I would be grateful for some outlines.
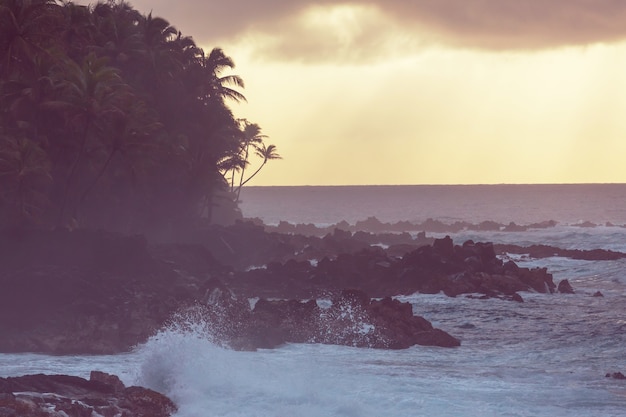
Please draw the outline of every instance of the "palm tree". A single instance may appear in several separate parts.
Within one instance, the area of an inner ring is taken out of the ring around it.
[[[215,163],[217,170],[221,175],[225,182],[230,185],[230,192],[235,196],[234,201],[239,202],[242,187],[258,174],[262,168],[266,165],[269,160],[283,159],[278,153],[275,145],[265,145],[264,140],[268,137],[261,133],[261,129],[259,125],[255,123],[251,123],[245,119],[237,119],[239,125],[237,139],[239,143],[236,148],[226,152]],[[254,148],[254,153],[263,160],[261,164],[251,175],[246,178],[245,173],[246,169],[250,163],[250,148]],[[238,185],[235,185],[235,178],[238,174],[239,180]]]
[[[45,151],[35,142],[25,137],[2,134],[0,138],[0,212],[5,221],[12,225],[16,224],[23,225],[39,222],[43,211],[48,202],[47,196],[52,179],[50,172],[50,162]]]
[[[150,153],[150,148],[155,148],[156,144],[150,142],[150,135],[162,127],[147,107],[145,103],[134,96],[128,95],[120,106],[120,112],[111,113],[111,121],[108,131],[102,138],[102,151],[106,156],[92,182],[86,187],[81,196],[79,203],[83,203],[107,171],[116,155],[122,155],[129,165],[133,165],[136,159],[146,159]]]
[[[60,99],[54,102],[50,102],[47,106],[54,106],[60,109],[65,115],[68,128],[74,133],[75,141],[74,158],[70,165],[62,192],[59,222],[63,222],[70,191],[81,163],[87,153],[90,138],[96,136],[95,132],[104,130],[107,119],[111,114],[123,112],[118,106],[121,99],[130,93],[127,85],[123,82],[116,69],[106,65],[107,58],[99,58],[91,53],[84,58],[82,65],[78,65],[74,61],[68,60],[57,76],[60,87]]]
[[[7,77],[22,76],[24,72],[28,70],[29,65],[37,54],[45,53],[48,46],[54,39],[54,33],[59,26],[60,15],[57,11],[58,7],[55,0],[0,0],[0,75]]]
[[[282,157],[277,153],[277,149],[275,145],[271,144],[267,146],[263,143],[260,145],[255,145],[255,154],[263,159],[262,164],[244,181],[242,181],[237,189],[237,202],[239,202],[241,188],[259,173],[269,160],[273,160],[282,159]]]
[[[7,118],[4,123],[5,127],[11,126],[15,127],[20,126],[21,129],[27,129],[32,131],[31,139],[36,139],[37,136],[45,136],[47,128],[51,126],[50,119],[46,117],[45,103],[50,99],[54,89],[53,81],[50,76],[51,62],[38,55],[33,60],[31,71],[32,77],[22,78],[5,81],[0,81],[0,111],[4,111]]]
[[[2,176],[0,180],[0,212],[33,213],[46,206],[45,218],[62,225],[80,210],[86,225],[114,224],[98,216],[132,218],[128,213],[149,211],[136,219],[145,226],[174,218],[183,221],[198,213],[198,209],[220,192],[229,190],[226,173],[232,174],[230,191],[239,190],[249,179],[245,179],[251,154],[266,151],[259,126],[237,120],[226,104],[227,100],[246,101],[240,90],[245,85],[240,76],[226,74],[235,64],[219,47],[207,53],[162,18],[142,15],[123,0],[99,0],[94,6],[80,6],[69,0],[0,0],[0,147]],[[46,187],[24,180],[35,177],[50,180]],[[273,149],[263,161],[279,157]],[[49,204],[35,195],[49,197]],[[32,161],[20,165],[19,160]]]
[[[241,188],[249,182],[265,165],[269,161],[277,159],[283,159],[276,150],[276,145],[269,145],[266,147],[264,143],[259,146],[255,146],[256,155],[264,159],[259,167],[243,182],[242,182],[237,191],[237,199],[239,199],[239,193],[241,192]]]
[[[249,157],[249,151],[251,146],[255,148],[255,149],[263,143],[263,140],[268,136],[261,134],[261,127],[257,124],[248,122],[245,118],[239,121],[242,126],[242,141],[240,147],[240,160],[243,162],[240,167],[241,171],[239,184],[237,189],[240,190],[243,184],[246,166],[250,163],[248,161]],[[231,181],[231,188],[234,188],[234,185]],[[239,191],[236,198],[239,199]]]
[[[94,44],[94,34],[95,28],[90,7],[76,4],[68,0],[64,0],[61,8],[62,24],[59,34],[59,40],[64,50],[68,57],[75,60],[79,60],[87,54],[87,50]]]
[[[237,102],[246,101],[245,96],[229,86],[244,88],[244,83],[242,78],[236,75],[229,75],[221,76],[222,72],[227,69],[233,69],[235,66],[234,62],[230,57],[226,56],[221,48],[213,48],[207,57],[203,51],[199,61],[199,70],[202,80],[199,95],[203,101],[231,99]]]
[[[139,29],[143,44],[140,52],[141,58],[140,66],[144,69],[148,69],[145,79],[150,87],[156,90],[159,84],[168,80],[174,79],[175,75],[182,69],[182,65],[177,56],[173,53],[174,41],[178,34],[178,30],[169,24],[168,20],[158,17],[153,17],[151,13],[142,18],[139,23]]]

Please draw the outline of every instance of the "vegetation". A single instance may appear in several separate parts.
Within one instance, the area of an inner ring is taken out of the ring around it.
[[[218,47],[207,53],[162,18],[141,14],[124,1],[108,0],[89,6],[51,0],[0,0],[0,227],[45,227],[98,228],[135,233],[197,225],[200,221],[210,221],[217,205],[235,210],[241,189],[269,160],[280,158],[274,145],[266,145],[259,125],[235,118],[227,105],[229,101],[242,101],[246,98],[237,90],[245,86],[240,76],[223,74],[235,65]],[[262,159],[261,165],[253,170],[248,159],[256,154]]]

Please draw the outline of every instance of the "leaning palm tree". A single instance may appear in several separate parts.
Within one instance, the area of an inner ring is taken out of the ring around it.
[[[243,127],[241,130],[241,138],[240,152],[241,160],[245,162],[241,166],[241,171],[238,189],[242,188],[245,174],[245,170],[248,164],[250,146],[254,147],[256,149],[263,144],[263,140],[268,137],[261,133],[261,127],[257,124],[248,122],[245,118],[238,121]],[[234,183],[230,186],[234,188]]]
[[[271,144],[267,146],[263,143],[260,145],[255,145],[255,151],[256,155],[263,158],[263,162],[246,180],[242,181],[237,190],[237,202],[239,201],[240,197],[241,188],[257,175],[260,171],[266,164],[269,160],[273,160],[282,159],[282,157],[277,153],[277,149],[275,145]]]

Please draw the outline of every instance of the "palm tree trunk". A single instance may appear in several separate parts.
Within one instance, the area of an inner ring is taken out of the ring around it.
[[[236,202],[238,203],[240,200],[240,193],[243,186],[244,185],[250,181],[255,175],[257,175],[259,171],[263,168],[267,161],[267,159],[266,159],[253,174],[244,181],[242,181],[237,190],[237,197]]]
[[[245,172],[245,167],[246,167],[249,155],[249,148],[250,144],[248,142],[246,145],[245,151],[244,162],[242,165],[241,169],[240,183],[239,181],[238,192],[237,201],[239,201],[239,191],[243,185],[243,181]]]

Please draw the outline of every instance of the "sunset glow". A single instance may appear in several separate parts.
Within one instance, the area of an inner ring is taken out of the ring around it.
[[[190,7],[169,6],[166,2],[132,1],[134,7],[168,17],[172,24],[206,48],[221,46],[236,63],[235,73],[245,79],[247,103],[231,106],[236,114],[259,124],[285,159],[270,163],[251,185],[543,183],[626,182],[626,117],[626,43],[618,41],[626,35],[626,28],[617,30],[611,19],[617,19],[625,8],[600,1],[589,11],[581,1],[558,1],[550,6],[536,6],[541,18],[527,26],[522,20],[505,28],[481,21],[491,3],[495,19],[503,17],[502,1],[464,3],[468,26],[455,26],[456,13],[439,10],[424,0],[409,11],[402,2],[346,2],[341,6],[327,6],[328,2],[275,4],[276,9],[243,16],[229,30],[211,27],[213,20],[220,20],[220,10],[206,16],[204,26],[189,16],[193,1],[180,2]],[[576,33],[567,30],[564,16],[583,24]]]

